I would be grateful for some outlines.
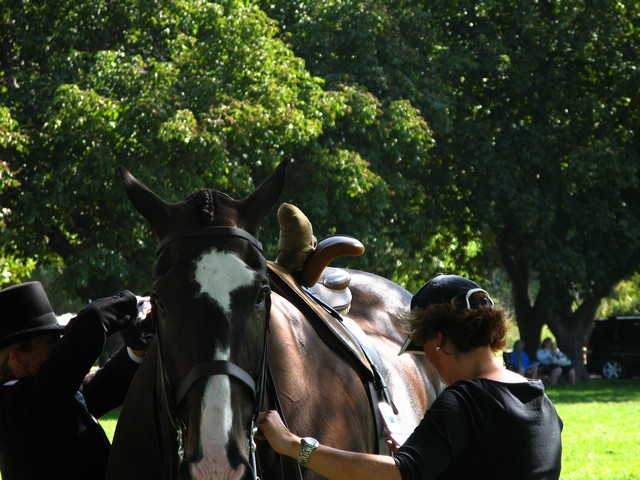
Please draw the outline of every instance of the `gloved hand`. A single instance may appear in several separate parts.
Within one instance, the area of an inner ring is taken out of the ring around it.
[[[138,301],[136,296],[129,291],[124,291],[111,297],[107,297],[96,300],[86,306],[78,313],[78,317],[92,318],[101,322],[107,336],[134,326],[139,322],[138,317]]]
[[[155,337],[155,327],[151,311],[150,297],[137,297],[138,303],[138,311],[137,322],[131,327],[121,331],[121,335],[126,346],[135,351],[146,351]]]

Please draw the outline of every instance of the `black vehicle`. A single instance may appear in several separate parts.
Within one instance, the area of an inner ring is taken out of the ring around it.
[[[640,374],[640,316],[613,316],[608,318],[596,320],[594,328],[591,334],[586,353],[586,369],[591,374],[599,374],[606,379],[618,379]]]

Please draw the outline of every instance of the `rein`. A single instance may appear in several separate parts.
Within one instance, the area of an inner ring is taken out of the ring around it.
[[[253,413],[246,430],[251,458],[251,463],[242,457],[243,462],[252,472],[252,480],[258,480],[255,436],[257,432],[256,421],[259,413],[266,388],[267,370],[267,351],[270,314],[270,295],[267,299],[265,319],[266,325],[263,341],[263,350],[259,373],[256,379],[236,364],[227,360],[214,360],[194,365],[182,381],[176,390],[168,378],[162,352],[162,339],[156,321],[156,332],[158,352],[158,377],[160,384],[160,391],[169,420],[177,435],[177,453],[179,462],[175,470],[169,458],[169,478],[173,478],[174,472],[179,470],[184,458],[184,441],[187,431],[187,427],[178,413],[178,408],[195,382],[201,379],[217,375],[226,375],[239,381],[249,389],[253,395],[254,405]],[[178,239],[197,237],[236,237],[247,241],[262,254],[262,245],[253,235],[242,229],[234,227],[210,226],[206,227],[177,230],[164,237],[160,242],[156,251],[157,257],[166,245]]]

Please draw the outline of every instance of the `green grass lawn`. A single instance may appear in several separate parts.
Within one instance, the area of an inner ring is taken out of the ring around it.
[[[115,430],[115,428],[120,409],[117,409],[102,417],[99,422],[105,431],[110,440],[112,441]]]
[[[600,379],[595,379],[577,386],[561,385],[546,388],[548,395],[554,403],[564,423],[563,440],[563,457],[562,480],[640,480],[640,380],[607,381]],[[111,439],[112,438],[118,414],[117,410],[99,420]]]
[[[563,440],[563,465],[561,479],[566,480],[640,480],[640,380],[606,381],[599,378],[578,386],[562,385],[547,388],[547,393],[555,405],[564,423]]]

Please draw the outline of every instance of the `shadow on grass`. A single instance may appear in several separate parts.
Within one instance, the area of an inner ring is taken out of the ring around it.
[[[640,379],[618,380],[607,380],[599,378],[573,386],[567,384],[563,384],[554,386],[546,385],[545,390],[550,399],[556,404],[567,403],[613,402],[640,402]]]

